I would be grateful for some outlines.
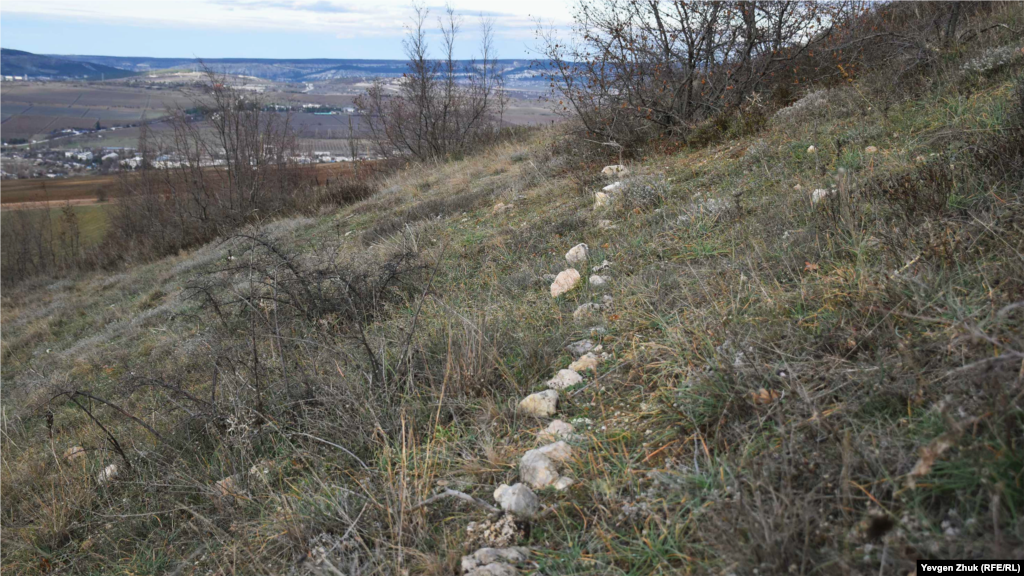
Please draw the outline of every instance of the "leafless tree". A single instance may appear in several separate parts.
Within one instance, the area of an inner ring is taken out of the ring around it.
[[[396,90],[378,78],[356,102],[366,119],[368,129],[380,154],[387,156],[397,153],[408,153],[419,159],[441,158],[463,153],[471,146],[492,134],[496,121],[493,111],[497,105],[495,94],[499,87],[499,73],[493,46],[493,23],[484,20],[480,62],[461,63],[455,58],[456,44],[463,22],[450,5],[437,23],[441,36],[441,58],[430,58],[427,37],[428,8],[416,5],[412,23],[404,43],[409,70],[398,83]]]
[[[583,0],[578,4],[574,34],[568,44],[549,31],[540,30],[542,50],[550,62],[552,79],[562,111],[578,117],[590,133],[623,144],[662,135],[685,136],[695,123],[741,105],[746,97],[763,88],[766,81],[826,38],[843,13],[838,5],[795,0],[777,1],[686,2],[679,0]]]
[[[170,129],[164,138],[155,138],[144,128],[139,142],[143,157],[142,166],[131,174],[124,174],[121,179],[121,198],[113,218],[114,235],[123,242],[145,243],[164,253],[207,240],[253,218],[265,217],[293,205],[297,195],[311,178],[303,179],[293,159],[296,154],[296,140],[289,116],[268,105],[258,93],[244,92],[230,86],[228,80],[206,69],[206,80],[192,96],[190,107],[169,110],[167,123]]]

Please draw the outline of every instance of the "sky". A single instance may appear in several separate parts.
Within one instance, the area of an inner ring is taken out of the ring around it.
[[[37,53],[126,56],[225,58],[342,58],[403,59],[402,39],[413,12],[410,0],[4,0],[0,8],[0,46]],[[536,19],[540,19],[546,26],[567,27],[571,21],[571,0],[452,0],[451,4],[462,19],[463,33],[456,48],[458,58],[476,57],[481,15],[494,21],[495,43],[500,58],[534,57]],[[429,1],[432,28],[445,7],[440,0]]]

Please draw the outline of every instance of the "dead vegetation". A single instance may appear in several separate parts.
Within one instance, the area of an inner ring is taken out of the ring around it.
[[[907,573],[919,557],[1019,557],[1024,551],[1022,505],[1024,250],[1021,70],[1006,67],[908,93],[880,110],[870,80],[850,83],[797,113],[776,115],[755,135],[656,155],[634,164],[613,209],[595,213],[591,193],[608,180],[579,178],[601,162],[617,160],[550,131],[494,147],[463,161],[409,168],[384,180],[380,192],[353,205],[305,218],[264,222],[201,247],[114,275],[92,275],[3,294],[3,563],[15,572],[454,574],[470,545],[531,545],[537,573],[673,574],[678,573]],[[573,360],[564,347],[585,337],[600,343],[612,357],[559,398],[561,416],[576,427],[576,457],[565,464],[576,483],[566,492],[543,492],[550,513],[529,523],[496,522],[485,508],[447,491],[490,502],[494,487],[515,479],[518,458],[548,423],[516,414],[515,403]],[[544,276],[564,270],[566,249],[587,242],[591,264],[609,260],[606,287],[588,284],[552,300]],[[990,20],[1019,30],[1024,16],[1005,5]],[[953,74],[973,52],[952,52],[939,74]],[[573,311],[612,296],[584,322]],[[1014,40],[997,29],[983,34],[993,46]],[[118,476],[100,481],[100,472],[117,463]],[[78,446],[86,457],[63,457]]]

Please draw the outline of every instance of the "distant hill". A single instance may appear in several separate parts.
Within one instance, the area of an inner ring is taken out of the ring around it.
[[[180,68],[193,69],[204,65],[218,73],[259,77],[272,81],[289,82],[319,81],[348,77],[399,77],[408,70],[405,60],[335,59],[320,58],[312,59],[261,59],[227,58],[199,60],[195,58],[162,58],[85,55],[59,55],[61,59],[107,66],[143,73],[148,71]],[[498,67],[510,77],[520,82],[540,81],[538,72],[531,67],[531,61],[527,59],[498,60]]]
[[[60,78],[77,78],[93,80],[121,78],[135,75],[135,72],[97,63],[85,62],[38,54],[18,50],[2,48],[0,52],[0,71],[3,75]]]

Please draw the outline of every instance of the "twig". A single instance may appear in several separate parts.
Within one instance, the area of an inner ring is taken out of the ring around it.
[[[480,499],[460,491],[449,489],[445,489],[444,491],[419,503],[410,509],[410,512],[429,505],[445,497],[454,497],[468,502],[484,509],[492,513],[499,513],[502,511],[497,508]]]
[[[369,466],[353,453],[344,447],[334,443],[309,434],[301,432],[292,432],[289,434],[306,437],[320,442],[341,450],[353,458],[362,465],[363,468],[369,470]]]
[[[443,259],[451,239],[445,242],[443,247],[426,286],[425,287],[411,322],[403,353],[399,360],[399,364],[405,361],[408,355],[412,339],[414,335],[416,324],[424,302],[429,291],[437,271]]]

